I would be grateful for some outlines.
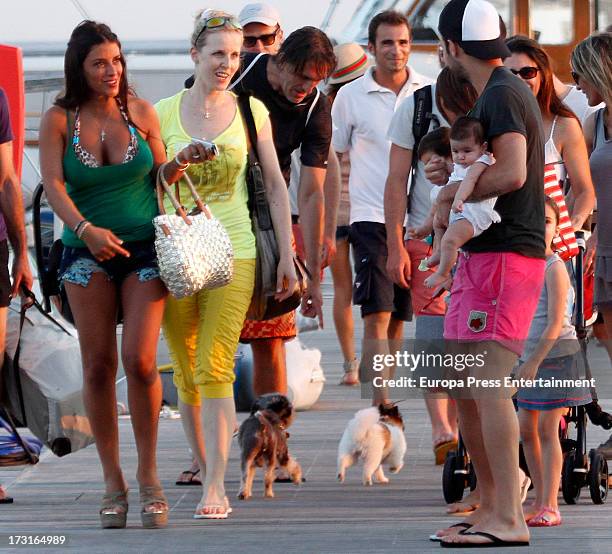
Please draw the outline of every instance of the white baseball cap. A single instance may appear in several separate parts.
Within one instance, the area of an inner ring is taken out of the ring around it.
[[[485,0],[451,0],[444,8],[439,17],[438,29],[443,38],[458,42],[463,49],[468,55],[484,60],[510,57],[510,52],[505,44],[506,30],[505,24],[493,5]]]
[[[252,3],[246,5],[239,14],[238,19],[243,27],[250,23],[260,23],[271,27],[280,26],[280,14],[275,8],[265,3]]]

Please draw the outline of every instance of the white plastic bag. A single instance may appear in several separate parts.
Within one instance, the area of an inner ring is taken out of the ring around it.
[[[321,352],[317,349],[309,349],[304,347],[298,338],[285,342],[286,350],[288,396],[296,410],[308,410],[316,403],[322,392],[325,381],[325,377],[321,365]]]
[[[19,330],[20,324],[19,300],[14,300],[9,311],[7,326],[7,353],[10,363],[4,368],[3,375],[7,392],[8,407],[14,417],[59,456],[74,452],[93,443],[93,438],[82,400],[82,364],[78,340],[74,331],[63,330],[39,312],[35,306],[26,311],[26,316],[20,338]],[[21,345],[18,368],[14,367],[13,361],[19,340]]]

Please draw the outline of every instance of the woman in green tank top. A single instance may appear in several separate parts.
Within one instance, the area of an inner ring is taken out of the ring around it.
[[[162,388],[156,365],[156,348],[167,292],[159,277],[153,241],[152,219],[157,213],[153,174],[166,157],[159,135],[159,124],[153,107],[147,102],[129,95],[125,63],[118,38],[106,25],[84,20],[72,33],[65,56],[65,92],[43,116],[40,133],[40,157],[44,186],[49,202],[66,227],[62,236],[64,250],[60,271],[61,283],[65,288],[78,332],[83,364],[83,396],[102,466],[106,489],[100,513],[102,527],[125,527],[127,511],[127,486],[119,461],[117,415],[115,389],[117,366],[116,326],[119,312],[123,317],[123,335],[121,355],[129,389],[130,409],[138,453],[138,481],[140,486],[141,518],[144,527],[160,527],[166,525],[168,508],[157,474],[155,453]]]

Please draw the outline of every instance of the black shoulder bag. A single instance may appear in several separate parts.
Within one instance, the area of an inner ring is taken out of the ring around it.
[[[295,255],[294,260],[298,283],[292,295],[280,303],[275,299],[276,289],[277,271],[280,255],[267,198],[263,175],[256,150],[257,146],[257,133],[254,118],[250,107],[249,96],[239,95],[238,104],[244,121],[248,148],[248,165],[246,177],[253,231],[255,235],[257,252],[256,259],[255,285],[251,302],[246,318],[252,320],[267,320],[287,313],[296,309],[301,304],[301,298],[306,286],[307,270]]]

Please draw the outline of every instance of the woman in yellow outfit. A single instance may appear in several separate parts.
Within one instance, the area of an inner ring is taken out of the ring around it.
[[[234,250],[234,277],[229,285],[179,300],[170,297],[166,306],[163,327],[174,364],[180,411],[185,432],[203,476],[203,495],[194,515],[198,519],[225,519],[230,511],[224,488],[224,477],[236,418],[233,395],[234,354],[253,291],[256,249],[247,202],[246,170],[247,166],[247,146],[245,130],[236,95],[226,90],[239,66],[243,32],[236,18],[224,12],[207,10],[197,16],[191,42],[191,56],[195,65],[195,85],[159,102],[156,106],[161,126],[161,135],[169,160],[163,170],[168,183],[178,181],[184,172],[188,173],[200,195],[228,231]],[[271,213],[281,255],[278,271],[280,299],[286,298],[295,287],[296,277],[292,259],[290,210],[286,186],[278,164],[267,110],[260,101],[250,98],[250,104],[258,133],[258,153],[266,184]],[[216,156],[193,138],[213,141],[219,150]],[[181,185],[181,202],[191,198],[185,185]]]

